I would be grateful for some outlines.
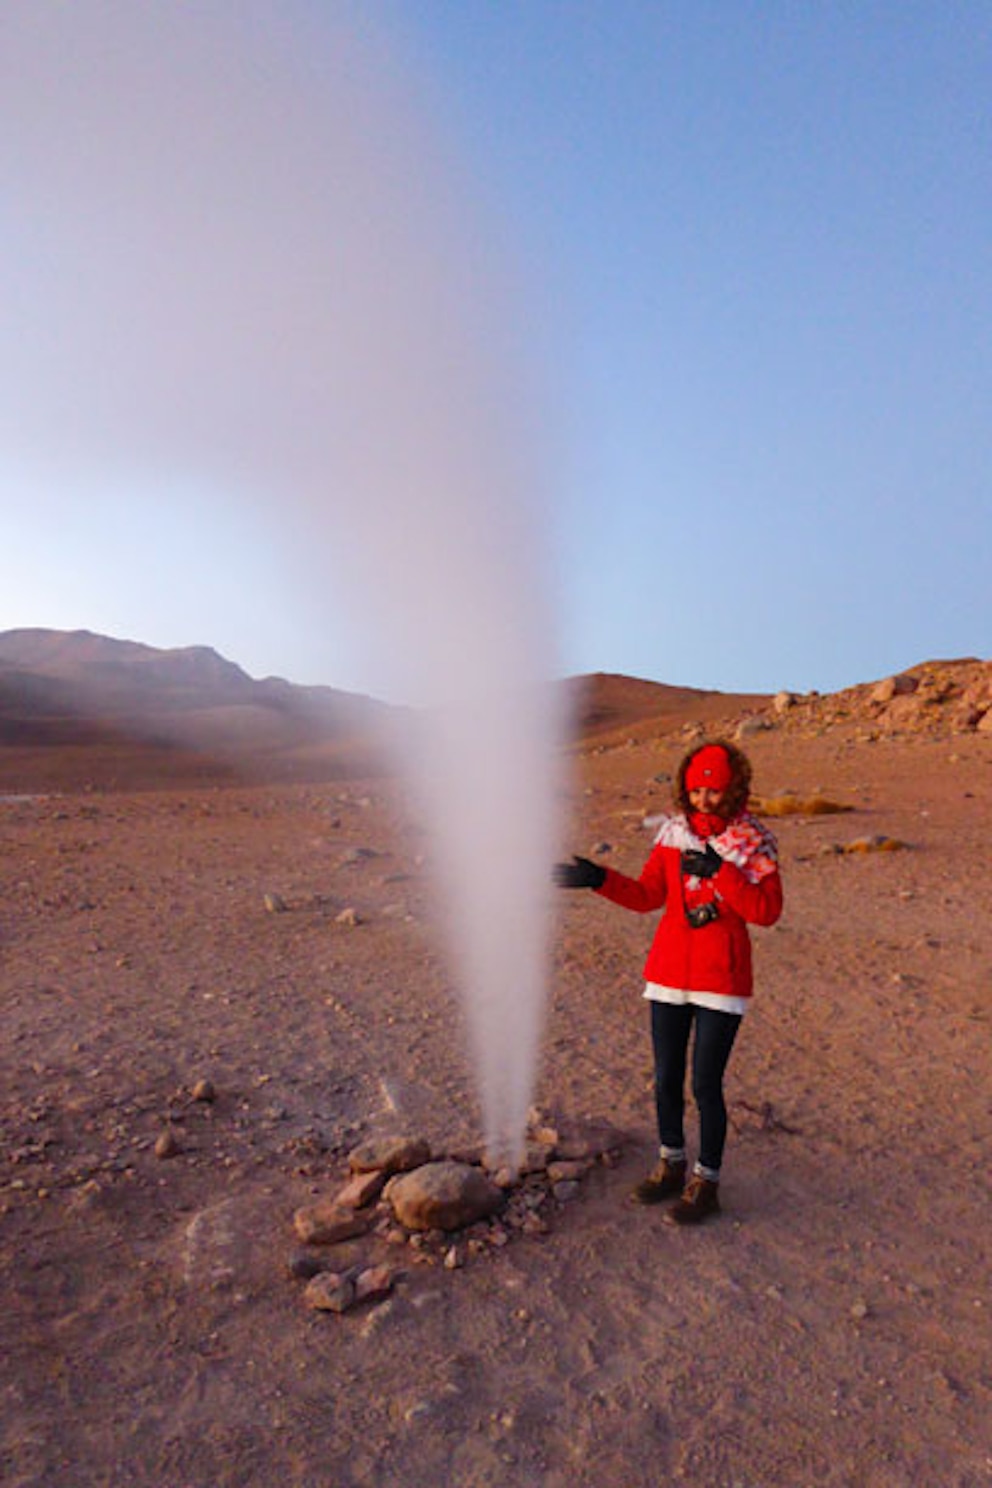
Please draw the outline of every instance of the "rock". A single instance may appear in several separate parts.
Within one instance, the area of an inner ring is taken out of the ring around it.
[[[967,706],[973,706],[984,712],[992,706],[992,669],[990,669],[966,687],[962,694],[962,701]]]
[[[554,1183],[552,1189],[553,1195],[556,1201],[563,1204],[569,1202],[578,1196],[580,1184],[572,1179]]]
[[[464,1266],[466,1259],[466,1252],[465,1248],[459,1245],[452,1245],[445,1253],[443,1262],[444,1268],[450,1270],[459,1269]]]
[[[518,1179],[517,1171],[507,1166],[500,1166],[494,1170],[490,1170],[489,1175],[493,1183],[503,1191],[507,1191],[516,1186]]]
[[[171,1158],[180,1154],[182,1149],[172,1129],[168,1128],[160,1134],[154,1145],[154,1152],[156,1157],[163,1160]]]
[[[907,674],[889,676],[875,685],[872,689],[870,696],[873,702],[881,704],[887,704],[895,697],[907,695],[915,692],[919,685],[918,679]]]
[[[506,1195],[477,1167],[445,1160],[425,1164],[397,1179],[390,1186],[389,1199],[397,1219],[409,1229],[417,1231],[432,1229],[456,1230],[497,1213],[504,1205]]]
[[[329,1311],[341,1314],[349,1309],[356,1300],[354,1283],[347,1275],[331,1272],[323,1272],[313,1277],[307,1286],[304,1295],[307,1305],[316,1310]]]
[[[363,919],[355,908],[348,906],[335,916],[335,923],[345,926],[356,927],[363,923]]]
[[[782,715],[796,705],[797,699],[795,695],[788,691],[780,691],[773,699],[773,709],[777,715]]]
[[[549,1164],[547,1169],[549,1181],[553,1184],[564,1182],[578,1182],[589,1170],[590,1164],[589,1160],[578,1160],[564,1161],[558,1160]]]
[[[194,1101],[211,1104],[215,1101],[216,1097],[215,1087],[209,1079],[204,1078],[197,1081],[193,1087],[191,1094]]]
[[[263,900],[265,908],[269,913],[282,913],[287,911],[287,905],[280,895],[273,893],[265,893]]]
[[[735,734],[737,741],[742,741],[768,729],[769,725],[767,720],[757,717],[750,717],[741,721],[737,727]]]
[[[393,1274],[387,1266],[377,1266],[363,1269],[354,1280],[354,1299],[356,1304],[367,1301],[377,1301],[385,1299],[392,1291],[394,1280]]]
[[[786,791],[766,797],[756,797],[753,803],[753,808],[758,815],[775,817],[781,817],[793,815],[815,816],[846,813],[852,810],[851,806],[843,804],[826,797],[818,792],[807,795],[801,795],[792,791]]]
[[[842,851],[847,854],[865,854],[877,852],[891,852],[905,849],[907,844],[900,840],[879,834],[854,839],[845,845]]]
[[[324,1201],[302,1207],[294,1213],[294,1226],[299,1239],[306,1244],[336,1244],[363,1234],[372,1226],[372,1213],[361,1214],[351,1210],[342,1209],[333,1203]]]
[[[534,1128],[532,1135],[535,1143],[548,1149],[552,1149],[557,1146],[559,1139],[559,1133],[557,1127],[547,1124],[542,1124]]]
[[[372,860],[380,855],[374,850],[366,847],[353,847],[344,853],[339,861],[341,866],[351,866]]]
[[[339,1208],[349,1210],[361,1209],[374,1202],[381,1194],[386,1181],[386,1174],[379,1169],[371,1172],[355,1174],[349,1182],[338,1192],[333,1202]]]
[[[363,1142],[350,1153],[348,1160],[349,1169],[354,1173],[363,1173],[377,1170],[386,1175],[404,1173],[429,1162],[431,1157],[429,1144],[424,1140],[404,1133],[371,1138]]]

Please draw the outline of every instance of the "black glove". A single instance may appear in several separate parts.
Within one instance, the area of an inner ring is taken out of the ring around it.
[[[683,852],[681,856],[681,863],[682,873],[687,876],[692,876],[705,879],[714,876],[723,865],[723,859],[711,844],[707,844],[705,851],[696,850]]]
[[[583,857],[573,855],[573,863],[559,863],[553,866],[552,874],[554,883],[560,888],[587,888],[598,889],[604,883],[606,876],[606,869]]]

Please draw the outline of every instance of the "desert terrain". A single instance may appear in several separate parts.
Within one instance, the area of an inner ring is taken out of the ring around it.
[[[828,697],[733,698],[606,676],[576,681],[573,741],[561,752],[562,846],[637,873],[680,758],[702,733],[741,738],[781,848],[787,910],[773,929],[754,932],[757,992],[739,1037],[726,1086],[731,1113],[721,1215],[696,1231],[675,1230],[627,1195],[655,1157],[648,1018],[639,976],[653,926],[590,895],[559,893],[534,1126],[615,1134],[606,1156],[541,1201],[538,1224],[473,1227],[472,1243],[430,1234],[401,1242],[385,1222],[333,1248],[333,1266],[389,1268],[391,1289],[339,1315],[309,1306],[293,1214],[334,1194],[363,1139],[397,1131],[422,1136],[436,1154],[463,1152],[479,1142],[479,1110],[431,887],[429,845],[399,783],[362,742],[362,709],[333,737],[240,690],[195,719],[131,736],[105,690],[97,718],[90,693],[67,715],[64,681],[22,651],[0,672],[0,1006],[3,1020],[1,1266],[4,1281],[0,1477],[11,1488],[243,1488],[243,1485],[715,1485],[715,1488],[984,1488],[992,1483],[992,1295],[990,1295],[992,665],[976,661],[926,664]]]

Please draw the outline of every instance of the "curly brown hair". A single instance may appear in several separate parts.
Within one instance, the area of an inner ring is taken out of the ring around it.
[[[727,754],[732,774],[731,782],[725,791],[719,814],[729,821],[745,808],[749,797],[752,775],[751,765],[746,755],[737,746],[722,738],[698,744],[685,755],[678,768],[673,787],[673,796],[678,809],[686,813],[692,809],[685,783],[686,773],[691,762],[701,750],[711,744],[721,748]]]

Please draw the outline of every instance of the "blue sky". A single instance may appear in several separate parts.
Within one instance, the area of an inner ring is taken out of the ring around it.
[[[535,444],[517,497],[533,522],[536,578],[547,604],[526,611],[553,633],[549,653],[558,672],[612,671],[721,690],[834,689],[938,656],[991,654],[988,561],[991,544],[992,11],[982,3],[583,3],[390,0],[331,8],[361,37],[364,68],[379,69],[425,126],[450,199],[466,214],[465,253],[482,238],[500,312],[500,375],[530,408],[513,414]],[[166,441],[122,452],[86,431],[87,399],[75,419],[9,417],[0,469],[7,535],[0,558],[0,625],[81,626],[159,645],[210,643],[252,672],[381,693],[387,677],[362,655],[360,611],[330,584],[305,584],[272,536],[272,511],[246,506],[230,478],[221,490],[187,445],[171,460]],[[0,391],[29,387],[38,401],[64,373],[53,305],[66,307],[65,256],[44,284],[26,201],[48,157],[16,143],[45,124],[35,91],[27,116],[9,101],[0,170],[4,298],[18,291],[31,305],[0,353]],[[289,5],[281,13],[311,42],[329,8]],[[70,127],[77,109],[47,76],[48,122]],[[461,298],[489,295],[486,275],[467,275]],[[89,6],[112,20],[113,0]]]

